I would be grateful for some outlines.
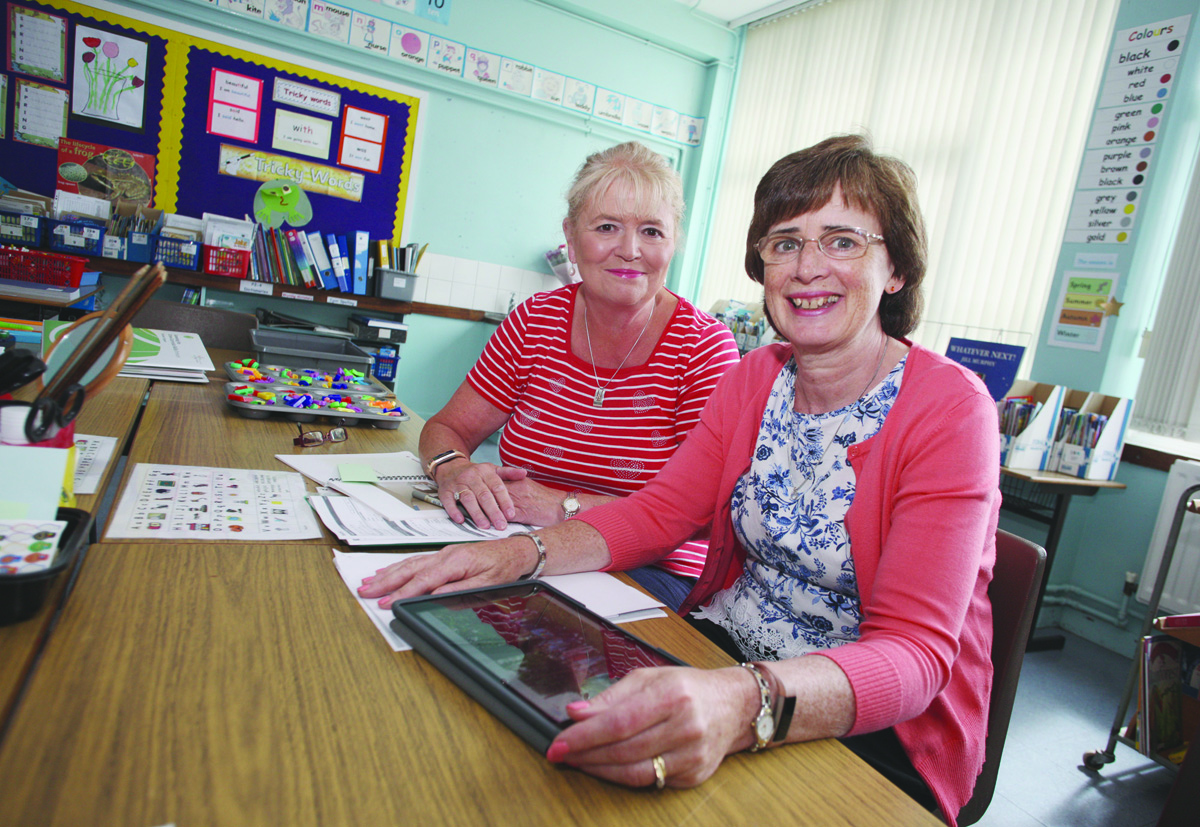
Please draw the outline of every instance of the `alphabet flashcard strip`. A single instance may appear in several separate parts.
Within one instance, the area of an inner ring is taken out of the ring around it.
[[[256,470],[146,464],[139,463],[135,466],[105,538],[138,538],[260,541],[307,539],[320,537],[320,529],[307,501],[304,480],[299,473]]]

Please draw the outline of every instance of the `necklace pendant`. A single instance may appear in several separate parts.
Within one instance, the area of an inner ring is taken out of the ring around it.
[[[598,388],[595,393],[593,401],[593,408],[601,408],[604,400],[604,389]]]

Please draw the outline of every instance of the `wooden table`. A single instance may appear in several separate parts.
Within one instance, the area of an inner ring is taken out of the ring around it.
[[[415,653],[393,653],[335,573],[328,549],[306,544],[173,546],[102,543],[94,548],[0,748],[0,777],[4,778],[3,822],[13,825],[368,825],[402,824],[723,825],[748,823],[806,825],[935,825],[940,823],[834,740],[730,756],[714,777],[695,790],[629,790],[550,764]],[[727,666],[728,658],[675,616],[632,625],[634,632],[700,667]]]
[[[57,576],[36,616],[22,622],[0,627],[0,725],[6,720],[43,643],[56,613],[61,605],[75,571],[75,566]],[[117,460],[131,434],[149,383],[145,380],[117,377],[82,408],[76,422],[76,433],[116,437],[118,441],[113,456],[105,468],[96,494],[77,496],[78,508],[93,513],[115,471]],[[30,385],[15,392],[14,398],[31,401],[38,391]]]
[[[1045,572],[1038,593],[1034,616],[1036,624],[1066,517],[1071,496],[1092,496],[1102,489],[1119,490],[1127,487],[1123,483],[1105,480],[1088,480],[1055,472],[1001,467],[1002,508],[1048,525],[1048,533],[1043,545],[1046,551]],[[1028,642],[1027,651],[1061,650],[1065,642],[1064,635],[1034,633]],[[1025,485],[1028,491],[1035,492],[1034,496],[1025,496],[1005,486],[1006,480]],[[1036,500],[1041,497],[1050,498],[1050,505],[1043,505]]]

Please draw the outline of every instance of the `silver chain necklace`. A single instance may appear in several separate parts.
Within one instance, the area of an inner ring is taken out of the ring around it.
[[[888,343],[888,337],[885,335],[877,364],[866,385],[855,401],[849,405],[847,411],[841,418],[828,444],[822,445],[820,457],[823,458],[826,452],[831,448],[848,419],[874,385],[874,381],[882,366]],[[793,486],[792,493],[794,499],[798,499],[805,490],[812,487],[817,483],[815,477],[808,476],[803,480],[803,484]],[[794,478],[800,475],[796,466],[790,450],[788,456],[789,471]]]
[[[625,357],[614,371],[613,376],[601,386],[596,370],[596,366],[590,338],[590,332],[588,324],[587,304],[585,300],[583,309],[585,324],[585,334],[589,350],[589,359],[592,365],[593,373],[597,388],[593,400],[593,408],[602,408],[606,389],[611,383],[635,349],[648,328],[654,314],[653,306],[645,325]]]

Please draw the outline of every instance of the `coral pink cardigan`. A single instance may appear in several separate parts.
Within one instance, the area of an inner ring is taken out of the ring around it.
[[[996,407],[977,378],[952,361],[913,344],[896,401],[877,435],[848,449],[857,491],[846,518],[863,611],[859,640],[819,654],[835,661],[848,677],[855,696],[856,716],[850,735],[893,727],[911,762],[929,786],[950,824],[970,796],[983,761],[992,671],[990,656],[992,625],[987,589],[993,568],[999,504],[999,444]],[[703,572],[680,612],[685,613],[737,580],[745,557],[730,520],[730,499],[735,482],[749,467],[765,405],[773,380],[792,353],[788,344],[759,347],[723,376],[689,438],[654,480],[633,495],[579,515],[603,534],[612,557],[611,569],[623,570],[653,562],[702,527],[711,526],[710,552]]]

